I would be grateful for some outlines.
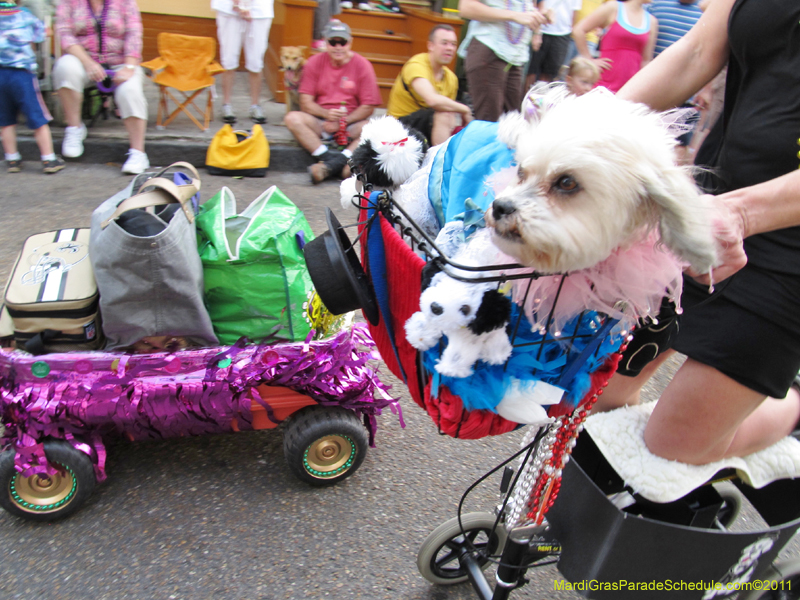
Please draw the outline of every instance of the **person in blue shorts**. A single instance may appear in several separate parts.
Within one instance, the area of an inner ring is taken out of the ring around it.
[[[64,166],[64,162],[54,154],[49,122],[52,118],[45,105],[38,86],[36,60],[31,44],[44,41],[45,26],[26,9],[20,8],[12,1],[1,1],[0,6],[0,130],[8,172],[20,172],[23,162],[17,148],[16,132],[17,116],[20,111],[25,115],[28,127],[34,131],[34,137],[39,148],[44,172],[49,174],[59,172]]]

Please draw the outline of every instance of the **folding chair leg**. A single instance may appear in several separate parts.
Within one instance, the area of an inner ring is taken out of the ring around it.
[[[209,86],[208,91],[208,95],[206,108],[205,115],[205,129],[208,129],[210,121],[213,116],[213,102],[211,90]]]
[[[162,128],[162,113],[166,111],[166,107],[165,90],[164,86],[159,86],[160,93],[159,98],[158,110],[157,115],[157,120],[156,124],[157,128]]]
[[[188,109],[188,105],[194,106],[198,113],[202,112],[194,105],[193,101],[196,96],[202,92],[204,88],[201,89],[197,90],[190,96],[183,94],[185,99],[183,103],[179,102],[171,93],[168,89],[166,92],[169,96],[177,106],[177,107],[169,116],[164,123],[166,127],[182,110],[191,119],[200,130],[205,130],[202,125]]]

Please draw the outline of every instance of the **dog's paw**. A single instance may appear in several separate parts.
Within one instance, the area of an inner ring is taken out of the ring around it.
[[[505,363],[513,351],[513,347],[504,328],[502,328],[486,336],[481,355],[481,359],[490,364],[495,365],[499,365]]]
[[[410,317],[404,326],[408,342],[415,348],[422,351],[427,350],[435,345],[441,337],[441,332],[432,327],[425,314],[421,312],[417,312]]]
[[[340,201],[342,208],[346,210],[355,208],[354,202],[358,203],[358,193],[356,185],[357,183],[357,176],[352,176],[343,180],[340,185]]]
[[[473,374],[473,370],[472,366],[474,363],[470,357],[466,357],[457,350],[453,349],[452,346],[448,346],[438,363],[436,364],[435,369],[442,375],[455,378],[463,378],[468,377]]]
[[[473,373],[471,366],[466,366],[459,364],[453,364],[450,362],[445,363],[442,361],[436,364],[435,368],[441,375],[456,378],[465,378],[471,376]]]

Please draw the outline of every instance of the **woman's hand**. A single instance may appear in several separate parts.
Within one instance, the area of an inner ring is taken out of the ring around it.
[[[107,75],[102,65],[91,59],[89,59],[88,63],[84,65],[88,76],[92,81],[96,82],[100,82],[104,80]]]
[[[534,31],[533,35],[531,39],[531,47],[533,51],[540,51],[543,41],[543,34],[539,31]]]
[[[712,285],[726,279],[744,267],[747,263],[747,258],[743,246],[745,227],[744,216],[737,210],[719,197],[711,197],[716,209],[716,214],[712,220],[712,226],[717,246],[719,264],[712,269],[711,273],[700,274],[688,269],[687,273],[701,283],[705,285]]]
[[[542,13],[536,9],[531,10],[533,11],[523,12],[515,12],[511,20],[517,23],[533,30],[537,29],[542,25],[548,23],[547,17]]]
[[[613,63],[612,59],[604,58],[593,58],[592,60],[594,63],[601,71],[610,69]]]
[[[113,79],[116,84],[119,85],[129,80],[133,75],[135,71],[135,68],[131,68],[128,66],[124,66],[117,70],[115,74]]]

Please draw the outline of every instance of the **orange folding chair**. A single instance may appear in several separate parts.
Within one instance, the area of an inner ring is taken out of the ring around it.
[[[152,80],[159,86],[160,94],[157,118],[157,128],[164,128],[182,111],[203,131],[207,130],[213,114],[213,97],[214,75],[223,71],[221,65],[214,60],[216,53],[216,42],[215,38],[182,35],[162,32],[157,37],[159,56],[153,60],[142,63],[142,67],[152,70]],[[199,108],[193,100],[204,90],[208,90],[208,96],[204,111]],[[168,103],[169,98],[178,106],[162,122],[162,118],[169,112]],[[178,100],[169,89],[178,90],[183,96],[183,101]],[[192,106],[203,120],[202,124],[189,109]]]

